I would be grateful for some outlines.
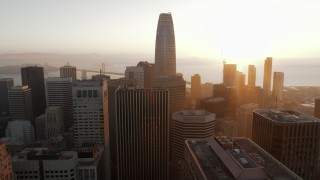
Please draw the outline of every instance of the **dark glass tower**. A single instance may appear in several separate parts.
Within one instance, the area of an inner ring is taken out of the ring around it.
[[[167,75],[175,75],[176,73],[176,58],[175,39],[173,22],[172,18],[171,13],[161,13],[159,17],[157,31],[156,39],[155,58],[155,63],[158,75],[160,76]]]
[[[121,88],[116,91],[116,123],[117,135],[118,179],[121,180],[131,179],[148,180],[164,180],[168,179],[169,169],[169,149],[168,118],[169,94],[168,90],[162,89],[145,89]]]
[[[32,97],[33,117],[36,117],[40,115],[45,113],[46,105],[45,87],[44,82],[44,71],[43,67],[29,66],[30,67],[25,67],[21,68],[21,73],[22,85],[26,85],[31,89]]]
[[[9,97],[8,93],[11,88],[14,85],[13,80],[12,78],[2,78],[4,79],[0,79],[0,116],[3,113],[9,113]]]

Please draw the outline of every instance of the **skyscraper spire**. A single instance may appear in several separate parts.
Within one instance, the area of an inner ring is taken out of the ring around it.
[[[159,17],[158,23],[156,40],[155,57],[155,63],[157,72],[159,76],[171,75],[175,75],[176,73],[176,58],[175,39],[173,22],[172,18],[171,13],[161,13]]]

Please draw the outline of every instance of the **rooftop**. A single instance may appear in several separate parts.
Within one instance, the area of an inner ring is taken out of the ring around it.
[[[63,160],[70,159],[76,156],[76,152],[63,152],[59,150],[55,149],[41,148],[27,148],[12,157],[12,161],[19,161],[38,160]]]
[[[191,152],[197,163],[201,168],[203,176],[209,179],[283,179],[281,180],[302,179],[278,161],[249,139],[247,138],[236,138],[230,139],[226,137],[219,137],[215,138],[211,137],[210,138],[194,140],[186,140],[187,147]]]
[[[273,121],[276,121],[282,123],[294,123],[313,122],[319,122],[320,124],[320,119],[301,113],[297,111],[289,110],[279,110],[281,111],[275,110],[256,110],[254,112],[263,116]]]

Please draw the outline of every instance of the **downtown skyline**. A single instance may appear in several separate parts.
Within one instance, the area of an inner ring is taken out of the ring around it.
[[[2,3],[0,10],[0,19],[4,26],[0,31],[0,38],[3,42],[0,46],[0,53],[22,53],[26,52],[71,53],[122,53],[141,54],[143,58],[154,60],[156,25],[155,20],[160,12],[172,12],[175,27],[177,58],[201,58],[211,62],[217,59],[226,59],[231,63],[244,64],[255,63],[268,56],[279,58],[309,58],[320,57],[317,48],[320,44],[320,38],[318,34],[320,27],[316,22],[320,14],[317,10],[320,3],[312,0],[306,1],[298,0],[290,2],[290,6],[288,6],[289,1],[278,2],[274,1],[261,1],[245,0],[240,2],[224,1],[204,1],[200,2],[186,1],[146,1],[140,0],[132,2],[123,1],[111,2],[85,2],[77,3],[73,1],[65,2],[43,2],[35,0],[26,2],[11,1]]]

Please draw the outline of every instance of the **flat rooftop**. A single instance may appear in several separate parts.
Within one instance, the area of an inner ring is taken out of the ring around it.
[[[282,123],[295,123],[312,122],[319,122],[320,124],[320,119],[301,113],[297,111],[289,110],[256,110],[254,112],[263,116],[273,121],[276,121]]]
[[[15,155],[12,157],[12,161],[19,161],[38,160],[65,160],[70,159],[77,155],[76,152],[63,152],[59,150],[54,149],[42,148],[26,148],[19,153]]]
[[[276,180],[280,179],[285,180],[294,180],[296,179],[301,180],[301,178],[295,174],[289,169],[249,139],[247,138],[234,138],[228,142],[223,138],[217,138],[211,137],[206,139],[186,140],[187,146],[193,155],[193,157],[200,167],[203,174],[207,179],[221,179],[225,180],[234,179],[267,179]],[[226,146],[226,144],[231,144],[231,146]],[[224,141],[222,143],[218,141]]]

